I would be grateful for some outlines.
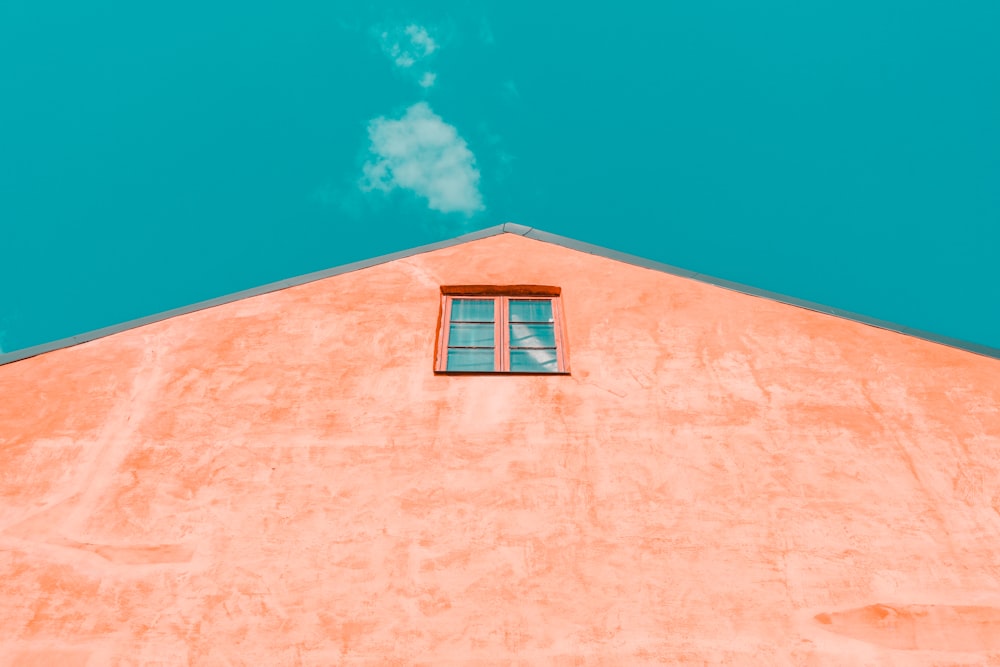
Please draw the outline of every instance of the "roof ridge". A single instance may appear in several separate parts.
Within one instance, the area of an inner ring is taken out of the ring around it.
[[[447,239],[274,282],[94,330],[47,343],[0,354],[0,366],[52,351],[73,346],[185,314],[375,266],[392,261],[506,233],[514,234],[633,265],[713,285],[734,291],[850,320],[1000,360],[1000,349],[932,333],[825,305],[707,275],[558,235],[516,223],[506,222]]]

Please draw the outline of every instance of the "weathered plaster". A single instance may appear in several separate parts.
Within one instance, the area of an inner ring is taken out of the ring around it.
[[[892,332],[505,233],[197,312],[0,366],[0,665],[661,664],[869,665],[997,665],[1000,655],[1000,361]],[[445,376],[432,373],[440,284],[561,285],[572,363],[570,376]]]

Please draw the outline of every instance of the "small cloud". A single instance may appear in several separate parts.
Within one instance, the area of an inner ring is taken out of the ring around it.
[[[384,53],[391,58],[396,66],[405,69],[410,68],[420,60],[429,56],[437,50],[438,46],[425,27],[414,24],[410,24],[401,30],[383,31],[379,36]]]
[[[439,45],[427,28],[416,24],[410,24],[405,26],[381,31],[378,35],[382,50],[392,61],[398,70],[404,73],[424,89],[429,89],[435,84],[437,76],[434,72],[425,70],[421,72],[415,70],[415,66],[426,60],[439,49]]]
[[[365,162],[360,187],[365,192],[376,190],[388,192],[397,187],[408,190],[427,200],[430,209],[446,213],[458,212],[468,216],[485,208],[478,187],[480,176],[474,155],[456,129],[434,113],[426,102],[420,102],[409,107],[401,118],[395,119],[381,117],[371,120],[368,126],[371,158]]]
[[[417,49],[423,49],[423,56],[431,55],[437,49],[437,45],[426,29],[420,26],[414,24],[406,27],[405,32],[410,38],[411,44]]]

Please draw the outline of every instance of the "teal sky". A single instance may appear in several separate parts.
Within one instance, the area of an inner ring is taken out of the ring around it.
[[[512,221],[696,271],[980,344],[1000,347],[1000,5],[992,0],[949,3],[881,0],[617,3],[602,7],[540,2],[298,3],[3,0],[0,11],[0,347],[12,351],[258,285]]]

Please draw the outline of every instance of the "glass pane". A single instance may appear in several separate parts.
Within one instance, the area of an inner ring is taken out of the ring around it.
[[[555,347],[554,324],[510,324],[509,330],[510,347]]]
[[[492,348],[494,344],[494,324],[480,324],[454,323],[450,325],[449,332],[448,343],[449,347],[488,347]]]
[[[509,303],[509,319],[513,322],[553,322],[552,305],[551,300],[546,299],[516,300],[512,299]]]
[[[555,349],[534,349],[530,350],[510,350],[510,365],[511,371],[532,372],[558,372],[557,358]]]
[[[453,299],[451,307],[451,321],[463,321],[494,322],[494,301],[491,299]]]
[[[448,349],[447,371],[494,371],[494,349]]]

